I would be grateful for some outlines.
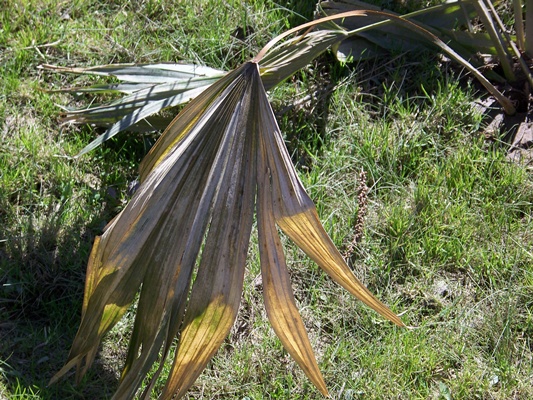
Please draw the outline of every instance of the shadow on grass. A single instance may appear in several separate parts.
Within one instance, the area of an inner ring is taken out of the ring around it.
[[[24,237],[10,237],[4,233],[0,236],[6,240],[0,246],[0,396],[49,399],[101,399],[110,398],[118,383],[118,374],[123,360],[119,357],[100,352],[89,372],[79,385],[74,385],[74,372],[52,386],[48,386],[49,380],[66,362],[71,344],[79,324],[84,285],[86,264],[95,234],[100,234],[103,223],[110,211],[108,205],[89,222],[80,218],[66,227],[62,219],[64,210],[47,210],[45,221],[39,228],[34,226],[35,222],[30,219]]]

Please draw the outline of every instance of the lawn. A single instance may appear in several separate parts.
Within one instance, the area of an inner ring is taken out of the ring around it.
[[[473,105],[485,95],[484,90],[454,64],[429,52],[398,54],[343,67],[329,52],[270,92],[270,98],[293,161],[326,229],[358,277],[410,327],[398,328],[366,307],[333,282],[295,246],[284,240],[296,300],[331,396],[336,399],[533,399],[533,170],[530,164],[511,161],[508,156],[507,132],[487,132],[490,120]],[[312,17],[314,2],[260,0],[246,3],[234,0],[170,1],[72,1],[29,0],[0,2],[0,399],[110,399],[118,383],[135,314],[135,306],[105,339],[95,363],[79,386],[74,384],[73,374],[48,387],[48,380],[62,367],[79,324],[86,267],[93,240],[131,198],[140,161],[158,136],[124,132],[78,160],[70,158],[104,130],[89,126],[60,126],[61,106],[78,107],[106,99],[87,95],[72,96],[48,90],[85,84],[95,79],[45,72],[38,65],[89,66],[113,63],[185,62],[229,70],[252,58],[273,36]],[[256,231],[254,227],[239,315],[228,339],[189,392],[190,399],[317,399],[321,396],[284,349],[271,327],[264,311]]]

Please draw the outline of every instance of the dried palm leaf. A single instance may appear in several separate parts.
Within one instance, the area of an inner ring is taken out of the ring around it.
[[[153,364],[159,362],[159,367],[149,380],[142,397],[148,399],[162,369],[173,341],[178,336],[178,345],[172,368],[160,398],[166,400],[183,396],[219,348],[235,320],[242,292],[248,246],[257,202],[257,212],[261,265],[267,314],[283,345],[321,392],[327,396],[327,390],[294,300],[277,226],[300,247],[332,278],[369,306],[399,326],[404,326],[397,316],[369,292],[347,266],[320,223],[315,207],[303,187],[292,164],[266,94],[259,63],[266,50],[253,61],[244,64],[212,84],[188,104],[165,131],[141,165],[141,184],[131,201],[96,240],[89,260],[81,323],[66,364],[53,378],[53,383],[75,366],[78,380],[85,374],[93,361],[102,338],[122,317],[140,289],[139,303],[126,361],[114,399],[130,399],[135,395]],[[276,49],[276,43],[272,41],[267,49]],[[282,67],[282,74],[290,73],[291,69]]]

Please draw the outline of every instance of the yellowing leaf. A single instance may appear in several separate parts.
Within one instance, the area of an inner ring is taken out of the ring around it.
[[[357,279],[353,273],[345,263],[342,257],[323,228],[314,209],[310,209],[301,213],[288,217],[280,218],[277,222],[281,229],[311,258],[327,273],[338,283],[363,302],[385,317],[399,326],[404,326],[401,320],[386,306],[382,303]]]
[[[263,294],[268,317],[276,334],[280,339],[283,345],[323,395],[327,396],[328,392],[317,364],[303,323],[298,312],[291,286],[281,242],[275,225],[270,184],[270,173],[267,163],[263,145],[259,151],[258,182],[258,222],[259,244],[261,263],[261,270],[263,281]]]
[[[161,398],[165,400],[182,397],[216,352],[231,328],[236,317],[242,292],[246,258],[257,197],[260,204],[258,213],[259,241],[266,310],[273,327],[285,347],[320,391],[327,396],[327,391],[294,300],[276,223],[334,279],[363,301],[400,326],[402,322],[361,284],[345,264],[321,225],[312,202],[305,192],[290,161],[261,79],[259,64],[249,61],[213,84],[185,108],[165,131],[141,165],[141,185],[129,204],[109,225],[95,243],[89,263],[81,323],[66,364],[54,377],[53,382],[75,365],[79,379],[89,368],[102,338],[124,314],[141,288],[136,318],[120,383],[113,399],[132,399],[155,362],[161,363],[147,384],[143,398],[148,398],[163,367],[174,338],[179,338],[175,359]]]
[[[214,212],[207,236],[196,279],[193,286],[178,349],[172,370],[162,395],[162,399],[171,399],[176,393],[178,398],[184,394],[217,350],[229,332],[237,314],[242,292],[246,258],[253,219],[256,186],[255,175],[256,166],[254,150],[258,132],[258,122],[252,116],[256,114],[258,105],[256,91],[262,86],[256,64],[248,63],[243,66],[233,94],[238,101],[226,110],[232,115],[229,125],[220,128],[224,133],[219,168],[221,175],[219,186],[213,205]]]
[[[366,304],[399,326],[403,326],[401,320],[389,309],[372,295],[368,290],[354,275],[347,265],[320,223],[314,204],[305,191],[292,164],[279,129],[275,129],[268,135],[263,136],[268,157],[268,165],[272,175],[272,186],[273,208],[277,224],[293,241],[327,273],[337,282]]]

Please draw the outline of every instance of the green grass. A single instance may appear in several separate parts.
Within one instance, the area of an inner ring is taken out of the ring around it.
[[[367,172],[368,210],[363,237],[349,256],[355,272],[374,293],[402,317],[413,329],[394,328],[329,280],[300,250],[285,242],[295,295],[333,399],[435,398],[480,399],[532,398],[533,362],[533,170],[507,160],[505,143],[488,141],[480,132],[485,123],[472,107],[477,90],[427,53],[362,64],[354,70],[336,65],[328,55],[272,92],[272,100],[292,156],[329,233],[343,254],[350,247],[359,206],[356,192],[360,170]],[[78,161],[68,160],[101,130],[89,127],[59,127],[57,104],[75,106],[89,100],[44,92],[42,88],[54,88],[88,79],[46,74],[36,68],[41,63],[84,66],[118,62],[188,61],[226,69],[239,65],[279,32],[311,15],[312,6],[303,9],[300,2],[289,2],[286,8],[269,1],[249,2],[208,0],[200,2],[116,1],[78,1],[72,2],[30,1],[6,2],[0,9],[0,327],[0,399],[110,399],[119,375],[134,314],[134,308],[107,338],[93,368],[78,387],[71,376],[48,388],[47,381],[62,366],[79,323],[85,267],[92,242],[109,220],[126,204],[139,161],[147,150],[142,137],[125,133]],[[230,336],[189,393],[190,398],[313,399],[321,397],[283,349],[268,323],[262,302],[257,249],[252,245],[240,314]],[[312,101],[292,104],[310,94]]]

